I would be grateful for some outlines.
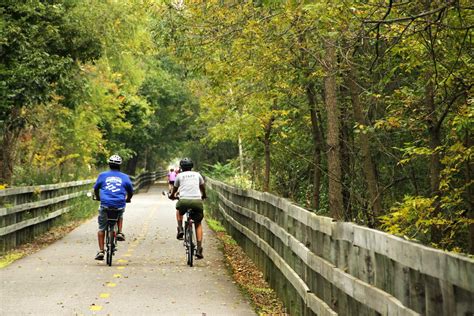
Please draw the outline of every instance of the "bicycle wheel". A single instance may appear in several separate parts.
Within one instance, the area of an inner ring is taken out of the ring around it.
[[[107,245],[106,258],[107,265],[111,266],[112,264],[112,257],[114,252],[115,240],[115,235],[114,230],[109,228],[106,233],[107,238],[106,245]]]
[[[194,249],[195,247],[193,239],[193,230],[191,225],[187,226],[187,232],[186,236],[187,246],[187,262],[190,267],[194,266],[193,265]]]

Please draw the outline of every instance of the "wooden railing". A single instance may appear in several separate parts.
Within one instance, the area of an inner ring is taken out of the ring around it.
[[[208,178],[210,212],[224,223],[226,228],[262,270],[266,278],[284,301],[291,314],[298,315],[453,315],[474,315],[474,260],[467,257],[434,249],[379,231],[346,222],[337,222],[330,218],[317,215],[277,196],[252,190],[239,189]]]
[[[134,186],[134,190],[137,192],[142,188],[149,185],[155,181],[166,176],[168,172],[164,171],[156,171],[154,172],[145,172],[135,177],[132,176],[131,179],[133,183]]]
[[[92,187],[95,179],[86,180],[55,184],[9,188],[11,189],[0,190],[0,254],[23,243],[30,241],[40,234],[48,230],[54,223],[62,215],[72,210],[75,201],[84,197],[88,191],[92,191]],[[137,191],[161,177],[167,174],[162,171],[155,172],[145,172],[135,177],[131,177],[134,185],[135,191]]]

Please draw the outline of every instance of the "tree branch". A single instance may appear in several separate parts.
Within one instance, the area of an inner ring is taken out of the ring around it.
[[[412,21],[425,16],[431,15],[438,12],[443,10],[451,6],[456,2],[453,1],[449,1],[444,5],[438,8],[418,14],[418,15],[408,17],[392,19],[390,20],[386,20],[384,19],[388,16],[387,15],[386,13],[382,20],[364,20],[364,23],[371,24],[389,24],[401,22]]]

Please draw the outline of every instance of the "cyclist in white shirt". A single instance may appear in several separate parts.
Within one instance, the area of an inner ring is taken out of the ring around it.
[[[201,222],[204,216],[203,213],[203,204],[202,200],[206,198],[205,186],[203,177],[198,172],[192,171],[193,163],[190,158],[185,158],[180,161],[181,172],[175,178],[173,190],[170,197],[172,199],[176,199],[176,195],[179,190],[179,200],[176,205],[177,230],[177,239],[182,240],[184,235],[183,222],[183,216],[187,210],[192,209],[191,216],[195,224],[196,237],[197,243],[196,257],[199,259],[203,259],[203,252],[202,243],[203,235]]]

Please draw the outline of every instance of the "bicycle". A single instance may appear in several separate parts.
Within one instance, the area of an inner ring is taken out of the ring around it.
[[[106,227],[104,232],[105,236],[106,256],[106,261],[107,265],[112,266],[112,258],[117,250],[117,236],[118,228],[119,212],[122,210],[115,208],[103,208],[106,215]],[[87,192],[86,195],[94,200],[97,200],[95,195],[91,192]]]
[[[118,223],[120,209],[112,208],[103,208],[107,216],[107,222],[105,232],[106,257],[106,262],[108,266],[112,266],[112,258],[117,250],[117,238],[118,226],[117,221]]]
[[[194,221],[192,220],[191,215],[192,209],[188,209],[185,214],[184,233],[184,241],[183,243],[185,248],[186,254],[187,263],[191,268],[193,265],[193,259],[196,247],[195,238],[193,230]]]

